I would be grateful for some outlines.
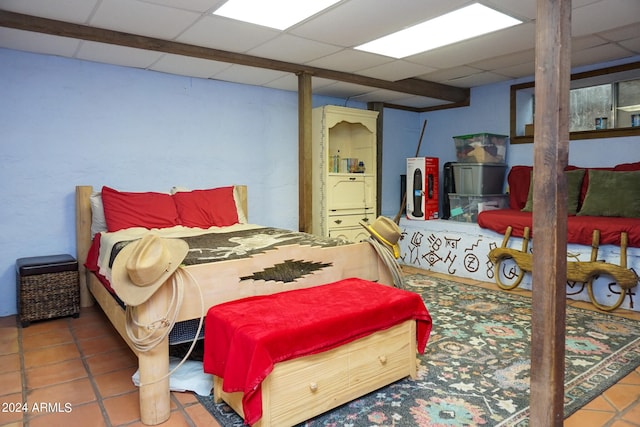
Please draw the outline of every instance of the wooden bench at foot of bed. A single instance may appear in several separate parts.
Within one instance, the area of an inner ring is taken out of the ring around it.
[[[264,427],[271,426],[291,426],[316,416],[407,376],[416,379],[416,343],[415,320],[409,320],[389,329],[378,332],[328,351],[278,363],[262,383],[262,417],[254,426]],[[222,389],[223,379],[214,376],[214,395],[216,403],[224,401],[240,415],[244,418],[242,403],[243,392],[226,393]]]
[[[294,425],[407,376],[416,377],[416,352],[423,353],[431,330],[431,318],[419,294],[355,278],[350,278],[326,285],[234,301],[211,307],[207,314],[205,336],[204,371],[214,375],[214,397],[218,402],[224,400],[251,425],[282,427]]]

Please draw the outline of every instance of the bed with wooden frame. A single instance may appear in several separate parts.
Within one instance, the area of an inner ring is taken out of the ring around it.
[[[299,245],[288,245],[243,259],[236,259],[193,265],[186,267],[199,284],[203,294],[205,310],[214,305],[251,296],[271,294],[283,291],[321,285],[350,277],[356,277],[375,282],[392,285],[393,279],[389,271],[368,242],[361,242],[342,246],[318,247]],[[80,274],[81,306],[86,307],[98,303],[114,327],[137,356],[141,386],[139,390],[140,413],[142,422],[148,425],[157,425],[167,420],[170,414],[170,395],[168,378],[154,382],[168,372],[169,362],[169,344],[167,338],[150,352],[138,352],[127,337],[125,326],[125,309],[104,286],[96,275],[86,269],[84,264],[92,242],[91,222],[92,218],[90,198],[94,190],[92,186],[76,186],[76,240]],[[249,279],[257,271],[262,271],[284,261],[299,259],[323,264],[323,268],[315,270],[289,283]],[[163,317],[171,297],[171,288],[163,285],[147,303],[138,308],[138,321],[144,323]],[[184,298],[177,318],[178,322],[201,318],[200,298]],[[235,186],[245,217],[247,212],[247,186]]]

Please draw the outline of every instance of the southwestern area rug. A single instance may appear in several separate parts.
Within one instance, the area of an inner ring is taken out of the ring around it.
[[[403,379],[299,425],[308,427],[433,426],[527,426],[529,413],[529,388],[531,321],[531,302],[529,298],[501,291],[494,291],[420,275],[406,276],[407,288],[421,294],[433,318],[433,330],[424,355],[418,355],[418,380]],[[573,413],[640,365],[640,322],[567,306],[565,388],[565,418]],[[238,427],[243,425],[242,419],[225,404],[214,404],[211,397],[198,396],[201,402],[223,427]]]

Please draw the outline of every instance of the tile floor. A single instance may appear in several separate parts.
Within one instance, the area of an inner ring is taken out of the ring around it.
[[[0,317],[0,426],[50,427],[101,426],[141,426],[138,404],[138,391],[131,381],[131,375],[135,371],[136,359],[98,308],[83,308],[79,319],[67,318],[37,322],[26,328],[18,328],[15,316]],[[563,425],[573,427],[595,427],[599,426],[620,427],[640,426],[640,372],[639,368],[566,420]],[[192,393],[173,392],[171,398],[172,411],[170,419],[162,426],[220,426],[198,402]],[[640,320],[640,314],[620,311],[620,314]],[[464,280],[468,283],[494,288],[493,284]],[[34,403],[45,403],[41,411],[34,410]],[[18,410],[26,401],[29,411],[25,413]],[[572,303],[588,308],[587,303]]]

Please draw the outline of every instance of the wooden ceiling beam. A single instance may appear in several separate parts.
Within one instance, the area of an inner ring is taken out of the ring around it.
[[[307,74],[317,77],[403,93],[442,100],[453,103],[464,103],[469,101],[469,88],[461,88],[413,78],[393,82],[355,74],[314,67],[249,55],[182,43],[117,31],[12,12],[0,10],[0,26],[10,28],[58,36],[135,48],[248,66],[300,74]]]

